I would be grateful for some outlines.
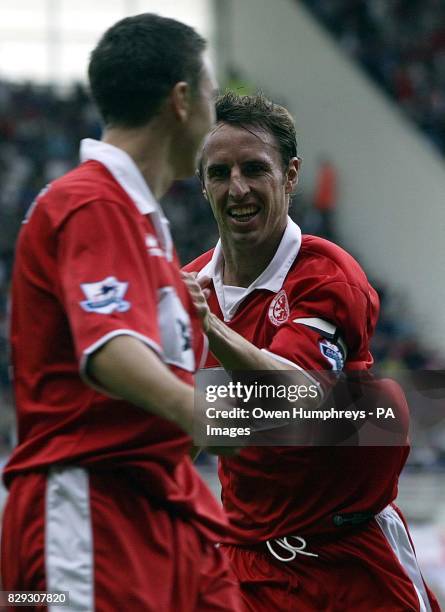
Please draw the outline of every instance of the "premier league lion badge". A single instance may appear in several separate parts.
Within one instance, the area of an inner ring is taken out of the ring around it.
[[[130,303],[123,299],[128,287],[128,282],[120,282],[114,277],[108,277],[100,282],[86,283],[80,285],[87,299],[80,302],[81,307],[88,312],[93,312],[101,314],[110,314],[115,311],[120,312],[124,312],[130,309]]]

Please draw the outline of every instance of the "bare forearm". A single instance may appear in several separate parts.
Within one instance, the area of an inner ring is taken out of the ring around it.
[[[123,335],[112,339],[102,348],[89,358],[89,375],[97,381],[101,386],[112,394],[121,398],[152,413],[167,419],[175,423],[190,435],[193,429],[194,395],[193,388],[180,380],[165,366],[154,352],[140,341],[130,336]]]
[[[209,341],[209,348],[226,370],[281,370],[286,369],[283,364],[268,355],[249,342],[222,322],[210,311],[207,301],[205,292],[209,290],[205,287],[211,279],[203,278],[199,283],[193,274],[183,273],[183,279],[187,286],[196,309],[202,320],[203,326]]]
[[[208,328],[207,333],[209,341],[209,348],[225,369],[231,371],[239,370],[281,372],[292,372],[290,380],[286,375],[277,379],[281,384],[295,384],[302,385],[315,384],[319,390],[319,399],[321,400],[323,393],[319,384],[311,374],[310,378],[305,372],[288,362],[282,361],[259,349],[219,320],[215,315],[211,314],[208,319]],[[314,408],[314,400],[311,396],[301,400],[303,407]]]

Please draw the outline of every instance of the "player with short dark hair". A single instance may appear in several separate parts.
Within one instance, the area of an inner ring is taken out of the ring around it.
[[[340,247],[319,237],[302,235],[298,226],[288,217],[289,200],[297,184],[300,166],[293,127],[285,110],[259,97],[237,97],[229,93],[216,102],[217,122],[204,141],[201,163],[201,184],[218,224],[220,239],[216,247],[184,268],[198,277],[184,275],[206,330],[211,353],[205,367],[223,366],[227,371],[291,369],[302,383],[320,382],[329,408],[331,389],[343,388],[332,383],[338,378],[351,385],[359,379],[367,406],[392,405],[405,428],[409,412],[403,392],[393,380],[377,381],[368,372],[373,362],[368,346],[378,317],[378,297],[358,263]],[[395,504],[398,478],[409,451],[404,427],[399,442],[389,446],[319,446],[245,447],[236,458],[221,458],[219,466],[223,504],[233,529],[232,543],[224,546],[240,584],[245,608],[249,612],[328,611],[368,612],[372,610],[440,610],[422,578],[404,519]]]
[[[194,412],[193,373],[206,357],[206,344],[200,322],[181,277],[167,221],[158,202],[173,180],[192,174],[199,145],[214,120],[214,83],[202,55],[205,44],[192,28],[170,19],[144,14],[121,21],[107,31],[92,54],[90,68],[91,88],[106,121],[102,141],[84,139],[80,149],[81,165],[46,187],[30,208],[19,236],[13,277],[11,339],[19,441],[4,471],[4,480],[10,492],[4,513],[2,537],[2,585],[10,591],[69,591],[70,611],[158,610],[176,612],[237,609],[237,592],[226,561],[215,544],[224,536],[226,525],[221,509],[189,460]]]
[[[178,21],[150,14],[143,14],[123,19],[107,30],[92,53],[88,73],[93,97],[106,124],[110,126],[137,127],[145,124],[157,114],[170,91],[179,82],[188,82],[192,95],[197,95],[203,68],[202,55],[206,45],[205,40],[190,27]]]

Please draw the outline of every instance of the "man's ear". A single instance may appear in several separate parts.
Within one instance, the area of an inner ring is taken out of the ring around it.
[[[171,107],[175,116],[181,123],[185,123],[189,117],[190,107],[190,86],[186,81],[181,81],[176,83],[171,91],[170,96]]]
[[[291,194],[293,193],[298,183],[299,178],[299,174],[301,163],[301,158],[297,157],[293,157],[289,162],[286,174],[285,191],[286,193]]]
[[[200,182],[202,194],[205,199],[208,200],[208,195],[203,178],[200,171],[201,170],[197,170],[196,175]]]
[[[202,194],[205,199],[208,200],[208,194],[205,186],[204,173],[204,165],[203,160],[204,146],[202,146],[200,153],[198,157],[198,166],[196,170],[196,176],[198,179],[200,183]]]

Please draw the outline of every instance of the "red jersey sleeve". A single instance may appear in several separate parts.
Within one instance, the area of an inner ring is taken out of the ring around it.
[[[317,287],[316,291],[308,292],[302,296],[290,296],[290,313],[287,322],[280,326],[266,350],[275,355],[289,361],[306,371],[341,370],[345,367],[353,369],[367,369],[372,363],[372,358],[369,352],[369,340],[373,329],[376,304],[371,286],[369,296],[360,288],[347,283],[336,282]]]
[[[157,286],[155,276],[155,267],[150,265],[152,257],[148,254],[139,220],[115,203],[96,201],[74,211],[60,228],[58,238],[58,271],[60,298],[64,305],[71,328],[77,357],[80,363],[81,371],[85,376],[87,357],[113,337],[120,335],[131,335],[138,338],[158,353],[162,354],[157,318]]]

